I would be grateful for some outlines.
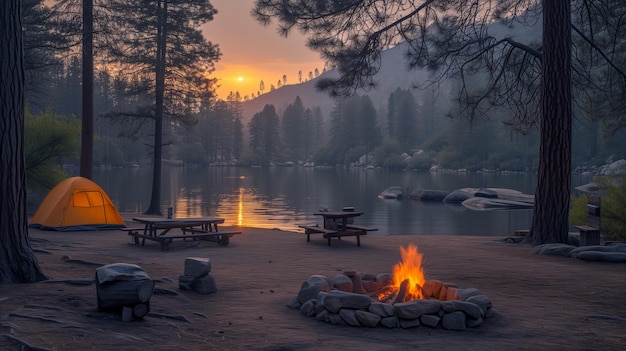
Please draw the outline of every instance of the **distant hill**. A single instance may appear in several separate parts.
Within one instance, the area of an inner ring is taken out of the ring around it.
[[[335,70],[330,70],[313,79],[299,84],[286,85],[242,103],[244,121],[249,121],[255,113],[260,112],[266,104],[273,104],[280,116],[287,105],[293,103],[296,97],[300,96],[304,106],[308,108],[316,106],[320,107],[324,115],[328,116],[334,104],[334,99],[326,93],[317,90],[316,85],[319,79],[338,75]],[[428,75],[424,70],[408,71],[406,58],[407,44],[401,44],[382,52],[381,57],[381,69],[374,78],[377,88],[366,91],[360,89],[358,93],[362,95],[369,95],[376,107],[386,106],[386,101],[390,93],[399,88],[407,89],[413,86],[415,82],[422,80]]]
[[[398,88],[412,90],[419,105],[428,104],[432,110],[439,110],[444,113],[451,103],[449,82],[444,82],[440,87],[437,98],[431,90],[413,89],[416,85],[421,85],[429,78],[429,72],[424,69],[417,69],[409,70],[406,58],[408,50],[408,43],[402,43],[381,53],[381,66],[379,71],[374,77],[375,88],[365,91],[361,90],[357,92],[362,95],[369,95],[377,109],[383,112],[386,108],[389,95]],[[242,103],[244,122],[247,124],[254,114],[261,111],[266,104],[273,104],[280,116],[288,104],[293,103],[296,97],[300,96],[305,107],[319,106],[327,119],[334,104],[334,100],[326,93],[318,91],[315,86],[319,79],[333,76],[338,73],[334,70],[329,70],[318,77],[306,82],[298,84],[286,85]],[[541,24],[539,20],[533,27],[526,27],[519,24],[506,25],[498,23],[490,25],[489,31],[495,38],[511,37],[520,42],[527,44],[541,39]]]

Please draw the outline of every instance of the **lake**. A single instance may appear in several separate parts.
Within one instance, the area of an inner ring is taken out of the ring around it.
[[[225,225],[230,225],[299,231],[298,224],[321,224],[321,219],[312,214],[322,209],[337,210],[350,206],[365,214],[355,220],[355,224],[379,228],[373,235],[402,234],[436,234],[506,236],[520,229],[529,229],[532,217],[532,210],[479,211],[468,209],[461,205],[418,201],[406,198],[402,200],[377,198],[379,194],[389,186],[401,186],[408,195],[412,189],[452,190],[460,188],[473,188],[486,187],[515,189],[533,195],[536,182],[536,175],[515,173],[439,173],[332,168],[278,167],[268,168],[240,167],[206,167],[192,168],[163,166],[161,203],[163,216],[167,216],[168,208],[172,208],[174,217],[216,216],[225,218]],[[120,211],[141,213],[149,207],[152,176],[152,168],[131,168],[127,169],[94,169],[94,180],[106,191]],[[590,182],[590,177],[574,176],[572,187]]]

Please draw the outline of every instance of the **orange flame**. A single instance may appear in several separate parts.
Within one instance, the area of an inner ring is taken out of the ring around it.
[[[420,299],[424,299],[422,287],[426,281],[422,266],[422,254],[418,252],[418,247],[413,244],[409,244],[406,248],[400,247],[401,257],[401,261],[394,266],[393,273],[393,287],[398,290],[403,281],[409,280],[408,291],[404,300],[405,301]]]

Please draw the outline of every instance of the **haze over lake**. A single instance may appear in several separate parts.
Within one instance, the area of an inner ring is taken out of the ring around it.
[[[216,216],[225,218],[225,225],[237,225],[262,228],[277,228],[290,231],[300,231],[299,224],[321,224],[321,219],[312,214],[322,209],[339,210],[348,205],[364,213],[354,223],[379,228],[373,235],[406,234],[437,234],[506,236],[519,229],[529,229],[533,210],[479,211],[467,209],[461,205],[413,200],[379,199],[378,195],[388,186],[401,186],[408,193],[414,189],[452,190],[460,188],[475,188],[486,187],[515,189],[533,195],[536,182],[535,174],[517,173],[439,173],[332,168],[279,167],[265,168],[243,167],[208,167],[190,168],[165,166],[163,170],[161,205],[163,215],[167,216],[168,207],[172,207],[174,217]],[[149,207],[152,178],[152,168],[98,169],[94,171],[94,179],[109,195],[120,211],[141,213]],[[590,177],[574,176],[573,187],[587,183]]]

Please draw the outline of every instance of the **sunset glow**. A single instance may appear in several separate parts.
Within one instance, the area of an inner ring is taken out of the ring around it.
[[[306,38],[295,30],[286,38],[277,33],[275,25],[266,27],[254,20],[249,14],[254,4],[254,0],[233,1],[229,0],[211,0],[218,12],[214,19],[202,27],[205,37],[210,41],[218,45],[222,54],[221,58],[215,65],[215,71],[211,73],[211,77],[218,79],[216,90],[218,98],[226,100],[230,93],[239,93],[242,99],[255,97],[259,94],[269,93],[272,85],[277,88],[277,82],[287,75],[287,85],[297,84],[299,71],[305,77],[316,69],[321,72],[324,66],[323,61],[319,59],[319,54],[313,52],[306,47]],[[264,90],[259,89],[262,80],[264,84]]]

